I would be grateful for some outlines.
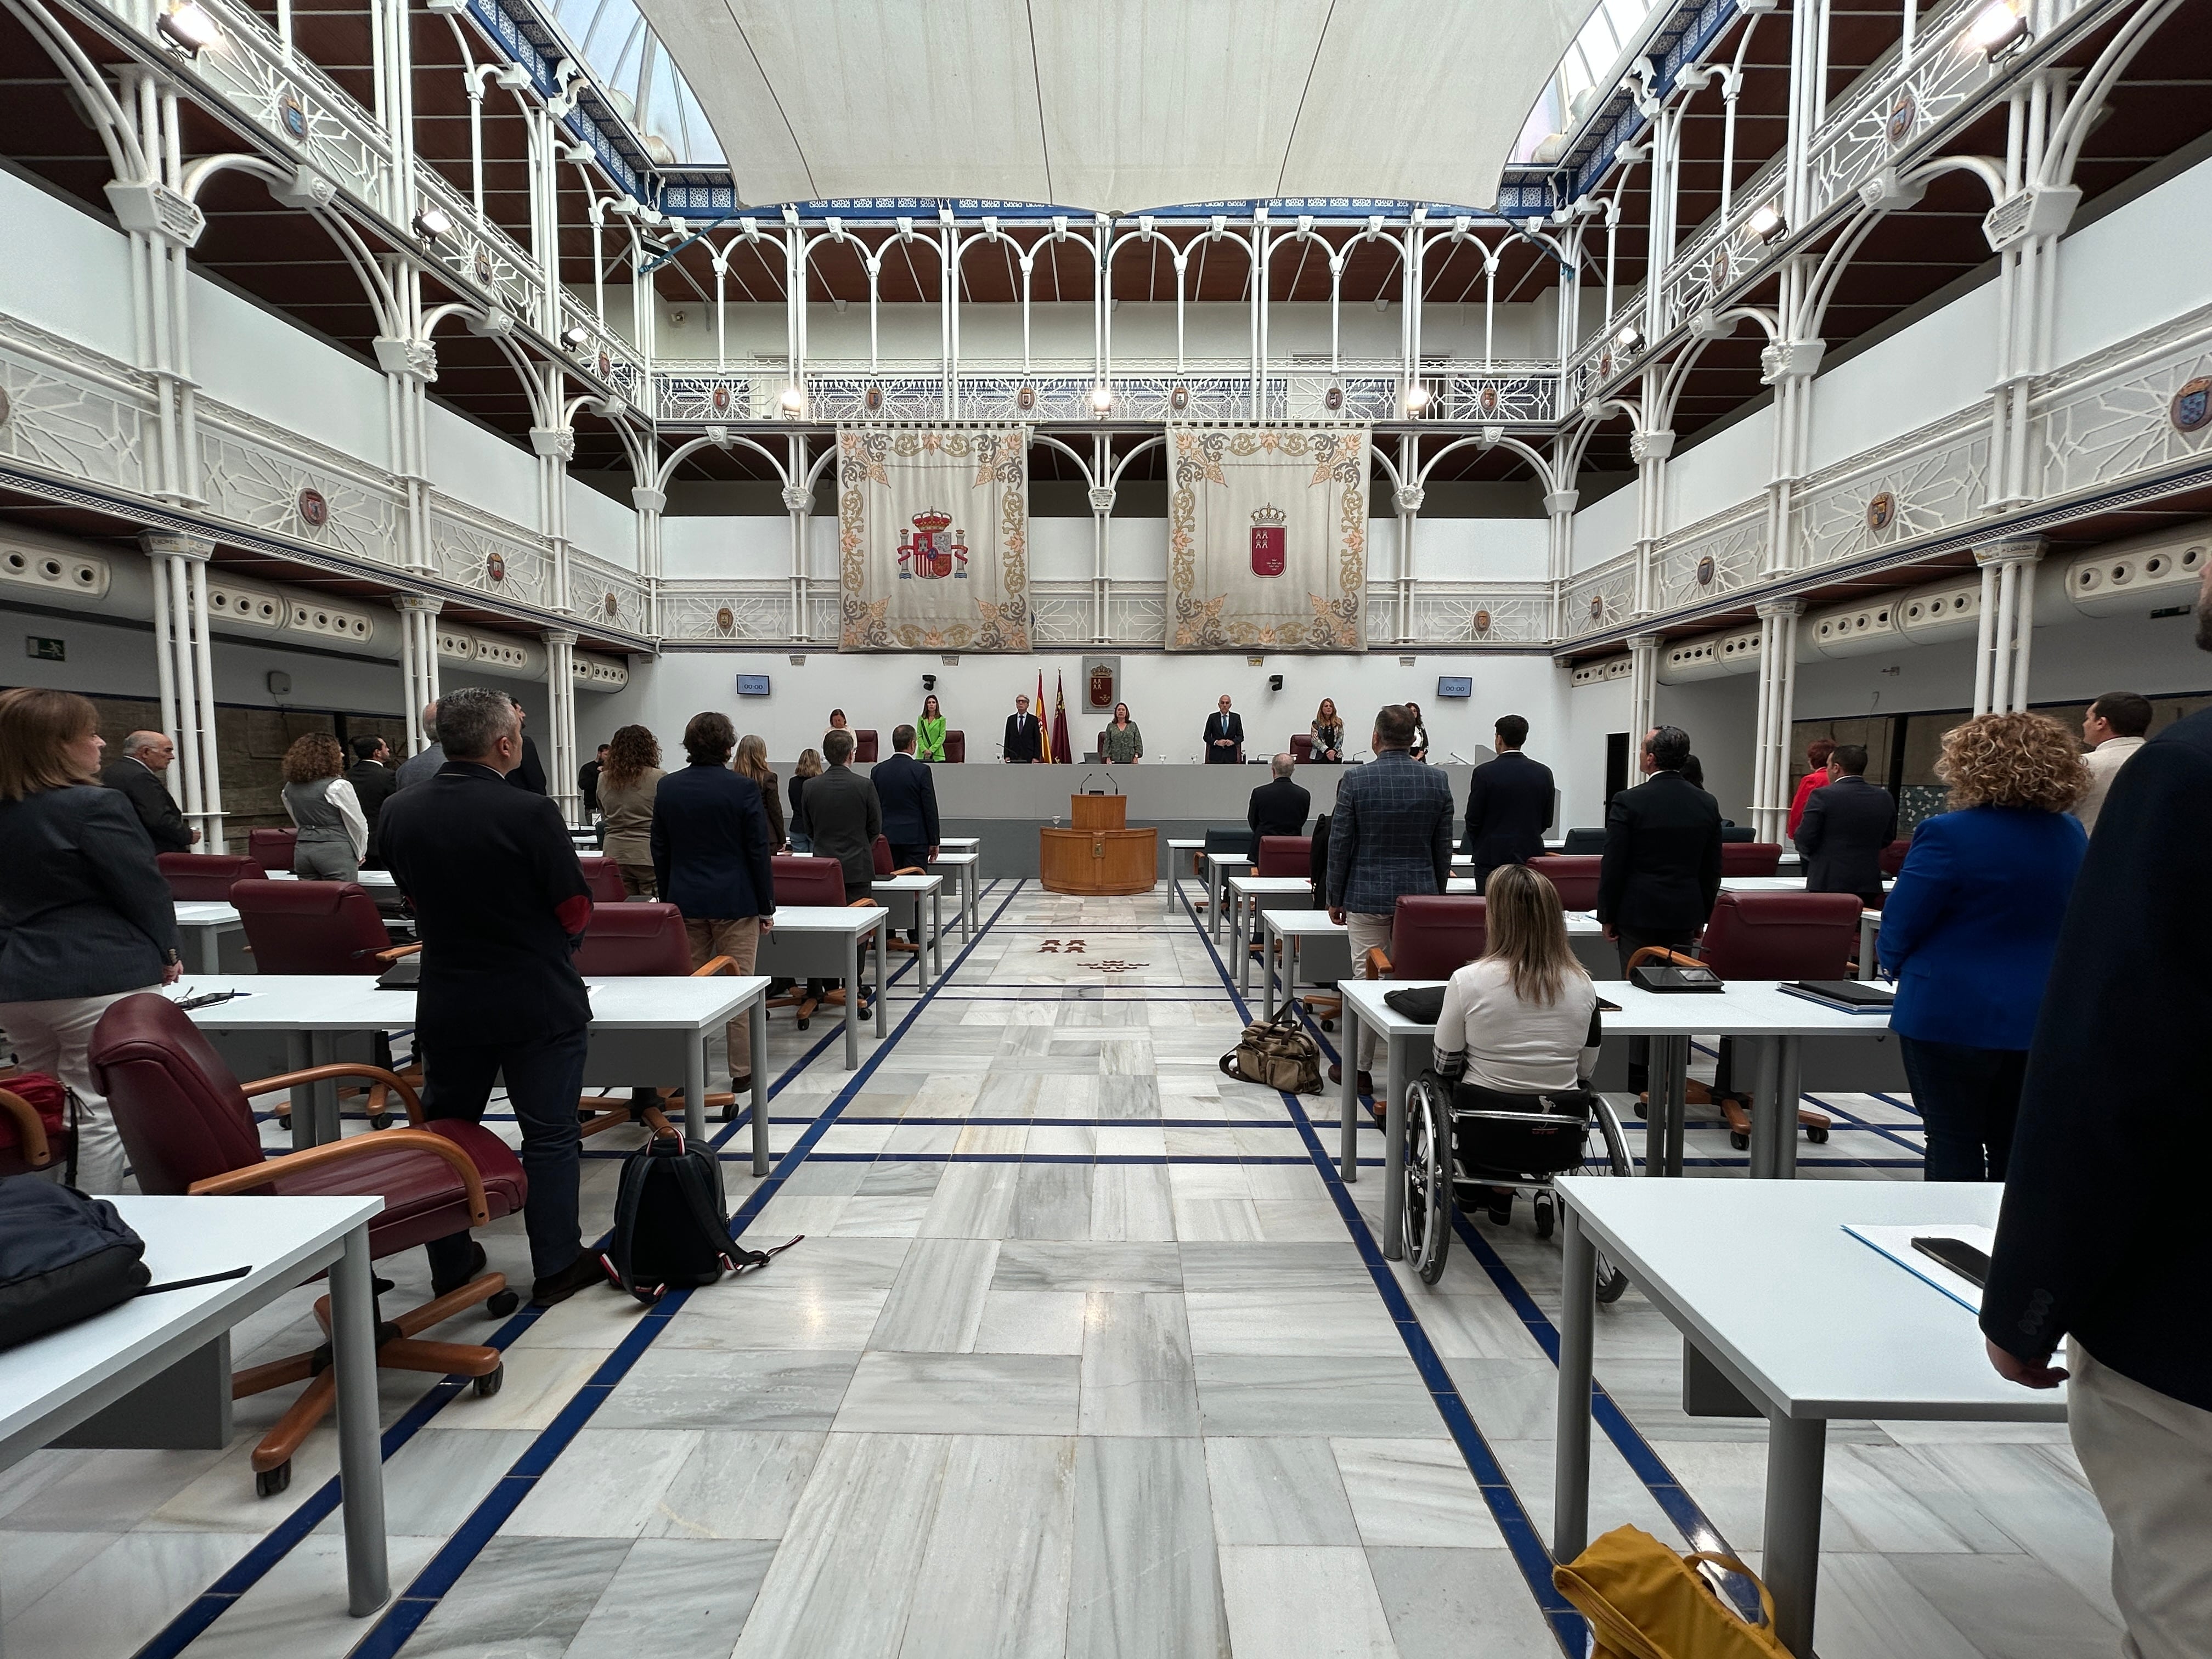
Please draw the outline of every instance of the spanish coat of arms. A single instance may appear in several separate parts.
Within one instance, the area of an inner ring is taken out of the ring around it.
[[[969,553],[963,532],[953,530],[951,515],[932,507],[912,517],[912,532],[902,533],[897,553],[899,580],[967,580]]]

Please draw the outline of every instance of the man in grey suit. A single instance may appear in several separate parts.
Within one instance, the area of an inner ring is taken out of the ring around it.
[[[99,778],[103,786],[125,794],[159,852],[186,853],[201,840],[201,831],[188,825],[167,786],[165,775],[175,757],[174,744],[161,732],[134,731],[123,738],[120,757],[103,767]]]
[[[1333,920],[1346,926],[1352,959],[1358,963],[1370,948],[1389,952],[1396,900],[1401,894],[1441,894],[1449,890],[1454,810],[1450,784],[1443,771],[1422,765],[1410,755],[1417,722],[1409,708],[1392,704],[1378,713],[1370,742],[1375,761],[1345,772],[1330,821],[1326,902]],[[1357,1057],[1361,1091],[1373,1092],[1369,1070],[1376,1037],[1363,1025]],[[1331,1080],[1341,1081],[1341,1064],[1331,1066]]]
[[[392,788],[393,793],[435,777],[446,764],[442,745],[435,739],[437,704],[434,702],[423,707],[421,715],[422,730],[429,741],[425,747],[401,763],[395,770]]]
[[[1856,894],[1868,908],[1880,908],[1883,891],[1880,853],[1896,837],[1897,806],[1888,791],[1865,781],[1868,750],[1861,744],[1840,744],[1832,752],[1827,767],[1831,781],[1810,796],[1795,841],[1808,861],[1807,890]]]

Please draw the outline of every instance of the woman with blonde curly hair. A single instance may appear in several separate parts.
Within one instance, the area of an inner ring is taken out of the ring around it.
[[[2071,734],[2042,715],[2018,713],[1978,715],[1946,733],[1936,773],[1951,788],[1948,811],[1921,823],[1883,911],[1879,957],[1898,988],[1891,1023],[1926,1134],[1925,1180],[2003,1180],[2029,1048],[2071,890],[2087,848],[2087,836],[2070,811],[2091,781]]]
[[[353,784],[345,778],[345,752],[335,736],[326,732],[310,732],[294,740],[283,759],[283,802],[296,827],[294,872],[302,879],[350,882],[357,878],[368,840],[368,823]]]

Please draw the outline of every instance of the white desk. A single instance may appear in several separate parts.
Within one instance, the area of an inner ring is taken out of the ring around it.
[[[872,883],[872,896],[880,902],[888,899],[893,923],[927,935],[923,945],[931,956],[932,966],[927,975],[920,975],[921,951],[917,951],[918,993],[928,981],[943,975],[941,898],[944,877],[934,874],[878,878]],[[928,901],[929,920],[926,930],[921,920],[923,898]]]
[[[1352,974],[1346,925],[1332,921],[1327,910],[1283,908],[1263,910],[1260,918],[1265,934],[1261,972],[1265,1013],[1272,1019],[1277,1008],[1278,946],[1280,952],[1280,982],[1284,997],[1294,997],[1306,970],[1310,969],[1316,981],[1348,979]]]
[[[1812,1656],[1826,1419],[2055,1421],[2065,1418],[2064,1391],[2033,1391],[2003,1381],[1990,1366],[1974,1315],[1842,1229],[1845,1225],[1996,1224],[2002,1188],[1990,1183],[1627,1182],[1577,1176],[1555,1183],[1565,1210],[1553,1553],[1562,1562],[1579,1553],[1587,1541],[1595,1252],[1601,1248],[1685,1337],[1685,1368],[1717,1376],[1712,1394],[1741,1395],[1705,1407],[1766,1416],[1769,1430],[1762,1574],[1777,1601],[1777,1632],[1794,1654]]]
[[[380,1198],[161,1197],[124,1195],[112,1200],[124,1219],[146,1241],[145,1264],[156,1285],[251,1265],[245,1277],[137,1298],[0,1354],[0,1469],[53,1441],[149,1383],[200,1353],[212,1344],[227,1372],[228,1329],[327,1266],[329,1269],[349,1610],[357,1618],[374,1613],[389,1597],[368,1221],[383,1207]],[[228,1377],[218,1373],[204,1380],[221,1389],[227,1406]]]
[[[592,1015],[585,1081],[600,1086],[635,1086],[656,1083],[667,1073],[671,1042],[680,1046],[687,1133],[702,1140],[706,1135],[707,1039],[740,1012],[748,1013],[755,1054],[766,1056],[765,975],[643,976],[589,980]],[[179,994],[185,998],[211,990],[236,988],[245,994],[188,1012],[195,1024],[210,1031],[278,1031],[286,1036],[290,1069],[333,1061],[332,1038],[343,1032],[399,1030],[415,1024],[416,994],[411,990],[380,990],[372,976],[256,975],[234,985],[224,977],[186,976]],[[294,1144],[301,1147],[338,1138],[335,1085],[318,1083],[303,1103],[295,1091],[293,1115]],[[765,1175],[768,1168],[768,1067],[763,1057],[753,1071],[754,1171]]]
[[[1201,852],[1200,855],[1206,867],[1208,887],[1208,928],[1217,945],[1221,939],[1221,916],[1224,905],[1224,883],[1229,877],[1241,873],[1252,866],[1255,861],[1252,856],[1224,854],[1208,854]]]
[[[1170,838],[1166,843],[1169,852],[1169,871],[1165,885],[1166,904],[1170,914],[1173,913],[1177,901],[1182,877],[1177,860],[1187,854],[1190,863],[1190,872],[1194,880],[1200,873],[1204,842],[1202,838]]]
[[[362,869],[353,879],[359,884],[373,892],[382,891],[397,893],[397,881],[390,871],[382,869]],[[289,871],[264,872],[266,878],[273,880],[299,880],[295,872]]]
[[[198,948],[200,973],[215,975],[221,972],[220,940],[223,934],[243,929],[242,919],[235,908],[223,902],[178,902],[175,906],[177,926]]]
[[[950,850],[940,846],[939,854],[929,866],[933,872],[952,871],[958,883],[959,902],[956,912],[963,945],[970,941],[980,927],[980,852],[974,850]]]
[[[860,939],[872,933],[877,994],[875,1003],[876,1036],[880,1039],[888,1036],[887,908],[877,904],[847,906],[778,906],[772,928],[762,932],[756,958],[756,970],[781,977],[841,979],[847,989],[844,1006],[845,1066],[848,1071],[859,1066]],[[756,1116],[765,1121],[764,1107]],[[756,1068],[757,1082],[765,1070]]]
[[[953,836],[941,838],[939,843],[940,850],[980,852],[981,836]]]
[[[1808,878],[1802,874],[1780,874],[1766,877],[1724,877],[1721,883],[1722,890],[1740,892],[1804,891]],[[1882,885],[1885,893],[1893,887],[1895,879],[1892,878],[1884,879]]]
[[[1682,1165],[1684,1080],[1691,1035],[1719,1033],[1756,1043],[1750,1173],[1755,1178],[1794,1178],[1801,1041],[1805,1036],[1880,1035],[1887,1030],[1887,1013],[1850,1014],[1781,991],[1775,981],[1733,981],[1718,994],[1655,994],[1624,981],[1600,983],[1599,997],[1619,1006],[1601,1015],[1605,1036],[1671,1039],[1665,1051],[1653,1044],[1645,1167],[1648,1173],[1680,1176]],[[1404,1093],[1425,1063],[1436,1028],[1408,1020],[1384,1001],[1387,994],[1430,981],[1340,981],[1344,1003],[1341,1048],[1342,1173],[1346,1182],[1358,1179],[1354,1148],[1358,1106],[1356,1065],[1358,1031],[1363,1023],[1375,1029],[1386,1053],[1384,1254],[1394,1260],[1402,1255]]]
[[[1231,937],[1237,954],[1238,994],[1249,994],[1251,953],[1250,931],[1269,908],[1309,908],[1312,901],[1312,887],[1308,877],[1261,876],[1239,873],[1229,876],[1224,882],[1224,902],[1228,909]],[[1249,918],[1245,911],[1248,902],[1251,908]]]

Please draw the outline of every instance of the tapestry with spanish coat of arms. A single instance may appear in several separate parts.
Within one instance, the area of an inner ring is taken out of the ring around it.
[[[1166,434],[1170,472],[1168,601],[1164,642],[1169,650],[1349,650],[1362,647],[1367,532],[1370,434],[1365,429],[1170,427]]]
[[[841,649],[854,651],[916,649],[1018,653],[1028,651],[1026,428],[845,428],[839,432]]]

